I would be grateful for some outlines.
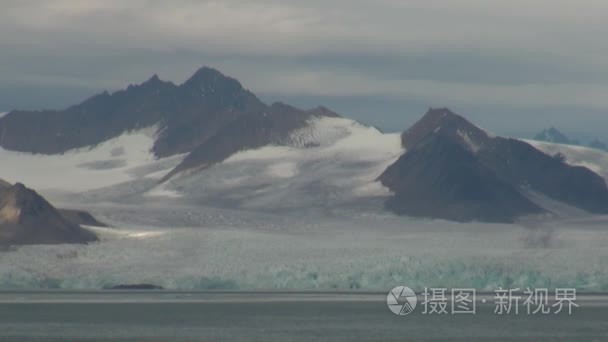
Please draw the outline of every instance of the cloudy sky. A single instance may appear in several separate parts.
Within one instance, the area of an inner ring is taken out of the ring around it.
[[[341,113],[390,131],[403,130],[430,107],[447,106],[498,133],[525,136],[552,124],[573,136],[584,139],[596,136],[608,141],[608,1],[600,0],[228,0],[219,1],[97,0],[3,0],[0,6],[0,110],[62,108],[102,90],[117,90],[131,83],[140,83],[156,73],[163,79],[181,83],[201,65],[214,67],[237,79],[267,102],[280,100],[303,107],[323,104]]]

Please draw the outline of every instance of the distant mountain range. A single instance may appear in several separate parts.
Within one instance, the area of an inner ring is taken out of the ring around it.
[[[219,190],[214,203],[237,203],[244,198],[265,198],[261,202],[271,206],[291,202],[289,196],[307,198],[313,191],[322,194],[325,206],[336,200],[347,182],[338,180],[330,187],[314,176],[316,172],[344,178],[350,169],[380,170],[368,182],[378,181],[391,192],[384,197],[387,209],[397,214],[460,221],[514,222],[521,216],[547,214],[551,210],[538,201],[539,196],[593,213],[608,214],[608,189],[603,178],[586,167],[569,165],[562,155],[549,155],[520,140],[494,136],[446,108],[431,109],[415,124],[401,135],[401,150],[395,138],[397,153],[382,149],[388,138],[381,132],[344,118],[324,107],[304,110],[281,103],[267,105],[235,80],[205,66],[180,86],[154,77],[145,82],[111,94],[105,92],[63,111],[12,111],[0,119],[0,147],[6,150],[57,156],[74,149],[99,145],[129,132],[151,127],[156,131],[151,152],[158,160],[183,155],[169,170],[160,169],[161,175],[153,185],[142,179],[140,186],[146,194],[159,184],[180,184],[175,189],[197,193],[198,183],[186,180],[195,175],[207,175],[223,182],[228,173],[243,173],[227,170],[235,163],[223,164],[238,153],[269,147],[286,147],[285,153],[307,155],[306,173],[295,169],[296,161],[277,164],[271,172],[276,176],[267,184],[251,184],[230,192]],[[71,232],[76,243],[95,240],[61,218],[47,202],[44,206],[50,214],[42,215],[39,224],[49,220],[63,227],[56,231]],[[557,143],[574,143],[556,129],[547,129],[536,138]],[[337,170],[330,170],[332,161],[321,155],[333,148],[332,156],[344,156],[339,148],[348,148],[348,159],[334,161]],[[363,159],[354,153],[376,145],[379,157],[373,156]],[[14,190],[26,194],[38,203],[46,202],[21,186]],[[120,168],[121,162],[98,161],[108,168]],[[268,193],[269,189],[282,192],[279,204]],[[247,175],[240,175],[230,182],[236,184]],[[363,140],[352,138],[353,131],[358,131]],[[213,190],[202,187],[201,196]],[[27,231],[35,232],[34,226],[28,225]],[[90,221],[88,217],[69,215]]]
[[[604,151],[608,151],[608,145],[602,141],[598,140],[599,139],[594,139],[589,143],[589,147],[596,149],[602,150]]]
[[[533,139],[535,140],[563,144],[578,145],[581,143],[577,140],[572,140],[563,133],[554,127],[549,127],[551,128],[545,129],[534,136]]]
[[[280,103],[266,105],[237,81],[211,68],[203,67],[181,85],[161,81],[156,75],[145,82],[111,94],[106,92],[92,97],[81,103],[61,111],[12,111],[0,119],[0,146],[9,150],[47,154],[60,154],[72,149],[99,144],[125,132],[156,125],[158,136],[152,149],[156,157],[164,157],[185,153],[190,153],[183,163],[165,177],[167,179],[176,173],[187,169],[200,168],[219,162],[238,151],[267,145],[284,143],[290,132],[305,126],[307,120],[314,116],[338,116],[324,107],[305,111]]]
[[[578,140],[568,138],[568,136],[559,130],[554,127],[551,127],[536,134],[533,138],[533,140],[554,143],[570,145],[582,145]],[[592,148],[601,150],[608,151],[608,145],[597,138],[589,142],[588,146]]]

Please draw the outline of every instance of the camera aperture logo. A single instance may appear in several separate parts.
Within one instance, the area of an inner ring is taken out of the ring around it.
[[[387,297],[387,303],[388,307],[394,314],[404,316],[402,315],[407,315],[414,311],[416,307],[417,303],[417,298],[415,292],[411,289],[405,286],[399,286],[392,289],[389,293]]]
[[[580,308],[576,301],[577,297],[576,288],[556,288],[552,297],[548,288],[539,288],[533,289],[529,287],[523,289],[519,288],[507,289],[500,288],[494,291],[494,302],[487,305],[494,305],[494,314],[501,315],[520,314],[520,312],[530,315],[543,314],[557,314],[564,313],[571,315],[575,308]],[[489,295],[484,294],[478,304],[476,296],[476,290],[472,288],[425,288],[421,295],[421,315],[462,314],[476,314],[477,304],[486,305]],[[387,296],[387,305],[391,312],[401,316],[410,314],[415,310],[418,302],[416,294],[413,290],[405,286],[399,286],[392,289]]]

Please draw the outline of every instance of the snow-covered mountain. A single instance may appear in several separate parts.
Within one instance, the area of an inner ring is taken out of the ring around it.
[[[512,222],[524,215],[555,213],[555,207],[538,202],[539,196],[591,213],[608,213],[608,193],[604,179],[596,174],[606,175],[601,152],[586,155],[577,160],[554,158],[563,145],[547,144],[553,150],[548,156],[523,141],[494,136],[446,109],[431,110],[418,123],[401,135],[387,134],[340,116],[324,107],[304,111],[282,103],[266,105],[234,80],[212,69],[202,68],[183,84],[177,85],[153,77],[142,84],[111,94],[97,95],[79,105],[57,112],[11,112],[0,120],[0,130],[5,136],[0,142],[0,156],[4,162],[0,175],[13,182],[23,182],[60,202],[85,204],[104,202],[125,204],[151,202],[269,212],[315,213],[357,215],[390,213],[464,221],[470,220]]]
[[[606,217],[589,213],[601,213],[605,182],[608,172],[608,152],[583,147],[502,138],[483,130],[447,109],[435,109],[403,134],[387,134],[322,108],[304,111],[284,104],[264,105],[236,81],[205,68],[182,86],[153,79],[115,94],[103,94],[70,109],[58,112],[12,112],[0,119],[0,131],[8,140],[0,139],[0,177],[32,186],[56,206],[88,210],[112,228],[92,228],[101,242],[88,245],[25,246],[0,257],[0,288],[101,288],[121,284],[151,283],[174,289],[386,289],[401,283],[417,288],[448,285],[491,290],[506,284],[541,287],[567,286],[601,291],[608,280]],[[437,218],[462,221],[504,221],[517,224],[448,222]],[[93,222],[76,214],[83,224]]]
[[[396,194],[388,201],[388,208],[398,213],[412,216],[433,217],[459,221],[469,221],[512,222],[520,216],[543,213],[543,209],[536,205],[519,191],[517,186],[498,176],[490,165],[484,163],[481,157],[485,150],[493,149],[497,137],[491,136],[486,132],[446,109],[431,109],[424,117],[402,135],[403,146],[408,150],[379,177],[382,182]]]
[[[162,157],[188,152],[228,123],[241,116],[251,113],[263,111],[267,107],[250,92],[243,88],[239,82],[223,75],[215,69],[201,68],[189,79],[181,85],[165,82],[154,76],[142,84],[130,86],[126,89],[110,94],[106,92],[96,95],[79,104],[60,111],[12,111],[0,119],[0,131],[2,135],[0,146],[9,150],[46,154],[58,154],[77,148],[93,146],[131,131],[155,126],[158,133],[153,148],[155,156]]]
[[[534,203],[531,194],[541,194],[554,200],[593,213],[603,214],[608,213],[608,189],[604,179],[592,171],[584,167],[570,165],[559,158],[544,153],[523,141],[491,135],[446,108],[430,110],[413,126],[402,134],[402,144],[408,151],[379,178],[396,194],[389,202],[389,208],[407,215],[443,218],[462,221],[478,220],[485,221],[512,222],[522,216],[548,211],[539,203]]]
[[[225,206],[237,208],[307,213],[311,210],[322,210],[327,212],[361,206],[374,211],[381,210],[381,202],[389,195],[389,191],[376,181],[377,176],[402,153],[398,134],[384,134],[375,129],[345,118],[335,117],[317,117],[310,120],[305,127],[291,133],[283,145],[271,144],[255,149],[240,151],[219,164],[200,171],[184,172],[144,194],[149,197],[165,196],[171,194],[189,203],[200,203],[211,205],[221,203]]]
[[[110,94],[106,92],[92,97],[81,103],[61,111],[12,111],[0,119],[0,147],[13,151],[50,155],[61,154],[71,150],[92,147],[131,132],[154,127],[152,151],[155,157],[162,158],[188,153],[188,157],[167,178],[176,173],[187,169],[204,167],[222,161],[238,151],[264,146],[268,144],[283,144],[291,132],[304,127],[309,119],[315,117],[337,117],[335,113],[323,108],[306,111],[279,103],[268,106],[260,101],[254,94],[243,88],[239,82],[211,68],[203,67],[184,83],[180,85],[162,81],[156,76],[141,84]]]
[[[579,145],[579,141],[573,140],[568,137],[563,133],[554,127],[549,127],[551,128],[545,129],[538,133],[533,137],[533,140],[562,144],[573,145]]]
[[[536,141],[553,143],[565,145],[584,146],[577,140],[571,139],[563,133],[554,127],[551,127],[540,132],[535,135],[532,139],[532,141]],[[587,146],[591,148],[608,151],[608,145],[603,141],[599,139],[595,138],[588,142]]]
[[[202,169],[198,168],[181,170],[168,180],[160,182],[189,156],[184,154],[156,159],[152,151],[155,139],[155,127],[129,132],[90,148],[74,149],[58,155],[46,155],[0,150],[0,157],[3,161],[2,174],[7,180],[25,182],[58,202],[83,204],[103,202],[136,203],[142,201],[250,209],[266,211],[292,210],[303,211],[320,209],[327,211],[343,209],[349,211],[352,205],[365,207],[374,212],[382,211],[382,203],[391,193],[376,180],[382,171],[402,154],[399,134],[385,134],[346,118],[325,116],[310,117],[303,127],[286,136],[281,144],[270,143],[264,146],[237,151],[225,160]]]

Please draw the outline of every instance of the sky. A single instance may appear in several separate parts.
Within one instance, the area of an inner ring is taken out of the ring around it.
[[[389,131],[402,131],[432,107],[448,107],[496,133],[526,137],[546,127],[555,126],[574,138],[588,140],[595,137],[608,141],[608,23],[608,1],[602,0],[303,0],[233,0],[215,1],[173,0],[2,0],[0,8],[0,110],[64,108],[103,90],[116,91],[132,83],[141,83],[154,74],[165,80],[181,83],[203,65],[213,67],[237,79],[266,102],[283,101],[301,107],[324,105],[342,114]]]

